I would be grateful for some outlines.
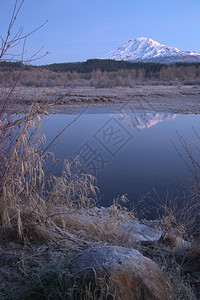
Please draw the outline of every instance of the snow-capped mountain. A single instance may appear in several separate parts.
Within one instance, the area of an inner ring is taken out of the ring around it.
[[[175,47],[167,46],[149,38],[142,37],[132,40],[132,39],[126,42],[121,46],[109,52],[103,59],[108,59],[121,60],[137,62],[137,61],[148,62],[174,63],[177,62],[200,62],[200,53],[194,52],[182,51]]]

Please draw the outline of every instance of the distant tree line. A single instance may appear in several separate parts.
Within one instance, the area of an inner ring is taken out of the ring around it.
[[[23,65],[21,61],[16,62],[6,61],[0,61],[0,71],[10,71],[19,70],[23,67],[26,70],[30,70],[31,68],[31,66],[27,65]]]
[[[143,68],[147,73],[154,72],[154,73],[159,72],[162,67],[166,65],[162,64],[156,63],[144,63],[140,62],[134,63],[126,61],[119,61],[108,59],[104,60],[98,59],[90,59],[85,62],[65,63],[58,63],[42,66],[39,68],[46,69],[56,72],[66,72],[89,73],[99,70],[102,72],[113,72],[121,70],[130,70],[135,69],[137,70]]]
[[[91,59],[85,62],[52,64],[43,66],[23,66],[24,71],[21,76],[19,84],[27,86],[45,87],[56,86],[82,86],[105,87],[113,87],[118,86],[133,87],[137,84],[175,84],[180,81],[184,84],[200,84],[200,63],[178,63],[174,65],[169,65],[157,63],[144,63],[140,62],[134,63],[122,61]],[[16,80],[18,72],[22,68],[22,64],[19,62],[0,62],[0,86],[8,86]]]

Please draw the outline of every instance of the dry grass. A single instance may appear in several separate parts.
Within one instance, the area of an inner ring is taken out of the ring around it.
[[[46,179],[44,172],[45,159],[50,155],[44,150],[48,149],[45,144],[45,137],[40,134],[40,125],[43,119],[43,115],[36,114],[32,104],[27,116],[20,119],[20,123],[15,120],[11,120],[13,116],[6,116],[6,113],[2,114],[0,144],[1,156],[0,195],[0,202],[1,206],[0,219],[1,232],[15,231],[19,238],[38,236],[49,239],[55,235],[63,233],[62,230],[66,227],[63,216],[66,212],[66,208],[73,207],[89,207],[93,201],[92,195],[95,195],[94,180],[91,176],[83,174],[79,177],[71,173],[69,164],[66,164],[63,172],[60,177],[53,177]]]
[[[34,86],[68,86],[73,84],[77,86],[88,85],[97,87],[122,86],[134,86],[138,78],[140,83],[144,78],[143,73],[138,76],[130,72],[117,72],[100,74],[96,71],[88,78],[86,74],[82,76],[76,73],[58,74],[49,71],[28,72],[1,72],[0,85],[11,87],[1,96],[0,117],[0,237],[0,251],[1,255],[0,266],[0,299],[116,299],[116,292],[120,286],[122,300],[126,291],[127,298],[134,299],[131,293],[131,284],[125,273],[115,275],[110,283],[102,281],[94,290],[89,286],[68,275],[67,282],[63,282],[63,274],[66,275],[66,267],[68,260],[81,250],[99,244],[121,245],[128,247],[134,247],[133,242],[129,240],[130,234],[121,225],[121,221],[134,220],[134,215],[120,207],[117,201],[107,210],[99,210],[95,208],[96,187],[94,178],[88,174],[74,175],[70,169],[70,164],[66,163],[60,177],[55,176],[47,177],[44,171],[45,163],[49,155],[48,147],[45,143],[45,137],[41,135],[40,126],[44,117],[51,105],[57,104],[55,100],[50,106],[48,99],[42,101],[35,99],[31,104],[28,113],[24,116],[12,116],[11,109],[15,104],[11,97],[17,85]],[[30,34],[23,36],[21,29],[16,35],[12,36],[12,28],[24,1],[19,1],[19,9],[15,0],[15,6],[7,35],[2,41],[0,56],[0,62],[7,57],[7,50],[14,47],[18,40],[26,39]],[[62,97],[66,97],[66,93],[56,100],[62,102]],[[22,53],[22,62],[24,53],[24,47]],[[127,289],[123,290],[126,284]]]
[[[73,282],[71,286],[66,288],[61,281],[60,274],[69,258],[79,251],[91,246],[102,244],[117,245],[136,248],[140,247],[130,237],[132,233],[120,224],[127,222],[133,222],[135,218],[134,214],[122,208],[117,198],[109,209],[96,209],[95,204],[96,188],[94,178],[87,174],[76,175],[71,172],[69,162],[65,165],[62,174],[58,177],[54,176],[46,177],[44,172],[45,162],[50,154],[45,151],[49,149],[45,143],[45,137],[40,134],[40,126],[43,119],[42,108],[38,110],[32,105],[28,114],[19,121],[14,120],[12,115],[4,112],[1,116],[0,150],[1,155],[0,200],[1,209],[0,214],[0,230],[1,238],[4,243],[1,251],[6,263],[1,270],[2,283],[1,292],[3,297],[12,291],[17,296],[20,287],[25,284],[30,294],[31,288],[27,282],[37,274],[39,281],[33,291],[41,293],[41,299],[70,299],[77,293],[83,295],[81,299],[115,299],[116,290],[121,286],[121,293],[124,293],[124,285],[126,285],[127,300],[133,298],[126,273],[115,277],[111,283],[103,283],[103,294],[99,294],[99,288],[93,291],[87,286],[81,287]],[[166,210],[166,216],[162,222],[164,234],[169,236],[169,232],[173,237],[184,236],[185,229],[176,221],[173,210]],[[60,259],[62,267],[55,273],[48,269],[46,275],[40,274],[41,264],[45,266],[51,261],[55,267]],[[173,275],[173,280],[177,283],[178,289],[173,293],[183,295],[187,295],[186,299],[190,299],[188,289],[184,289],[184,283]],[[15,254],[10,250],[10,255],[4,244],[9,245],[9,240],[16,243],[11,247],[19,247]],[[162,250],[154,249],[152,255],[153,261],[155,253],[162,259]],[[55,292],[55,285],[59,290]],[[40,299],[33,295],[33,299]],[[43,286],[46,281],[47,287]],[[123,196],[121,200],[126,200]]]
[[[80,285],[74,281],[67,288],[63,284],[61,275],[68,259],[78,252],[90,246],[102,244],[119,245],[127,247],[138,247],[130,238],[131,232],[125,230],[121,223],[135,220],[134,215],[121,207],[117,199],[109,209],[96,209],[95,204],[95,198],[96,190],[94,178],[86,174],[78,176],[71,173],[70,164],[66,164],[62,173],[59,177],[53,176],[46,178],[44,172],[45,160],[49,154],[44,152],[45,147],[45,138],[40,135],[39,126],[43,117],[38,115],[33,117],[28,117],[19,124],[15,125],[16,129],[10,126],[6,127],[5,136],[14,134],[16,138],[14,144],[6,144],[10,152],[5,152],[4,141],[0,145],[4,151],[4,155],[1,166],[3,171],[3,162],[5,171],[1,177],[1,192],[0,199],[2,208],[0,213],[1,227],[1,239],[5,241],[2,245],[2,254],[6,258],[1,273],[4,285],[1,289],[2,296],[9,299],[9,293],[14,293],[16,300],[19,293],[19,287],[25,284],[28,295],[25,299],[71,299],[77,295],[83,299],[115,299],[116,292],[120,285],[123,293],[124,283],[127,279],[125,273],[115,278],[112,282],[101,285],[93,291],[90,286]],[[9,254],[5,247],[5,242],[9,248],[8,240],[15,241],[20,239],[20,243],[16,242],[12,247],[18,245],[19,249],[15,251],[15,256],[10,250],[10,261],[8,261]],[[40,275],[41,264],[47,266],[50,261],[55,267],[60,260],[62,267],[44,270]],[[167,229],[174,219],[166,218],[162,225]],[[34,277],[35,271],[37,284],[30,287],[27,281]],[[133,297],[126,281],[127,288],[126,292],[129,299]],[[102,286],[103,293],[99,291]],[[29,297],[33,292],[33,298]],[[38,293],[42,296],[38,298]],[[30,112],[29,116],[33,116]]]
[[[9,297],[8,293],[14,293],[16,300],[20,291],[19,287],[25,284],[28,294],[33,293],[33,297],[23,299],[39,299],[37,293],[41,294],[41,299],[71,299],[77,295],[81,295],[82,299],[115,299],[116,292],[122,291],[121,300],[126,291],[127,299],[134,299],[131,290],[126,273],[117,275],[108,283],[99,283],[95,290],[85,285],[81,286],[74,280],[69,287],[63,285],[61,274],[68,261],[74,254],[91,246],[102,244],[117,245],[136,248],[140,247],[130,237],[132,233],[120,224],[127,222],[133,222],[135,218],[134,214],[122,208],[118,198],[109,209],[99,209],[95,207],[95,198],[96,194],[95,179],[87,174],[76,175],[71,172],[69,162],[65,165],[62,174],[58,177],[54,176],[46,177],[44,170],[46,158],[50,155],[46,151],[45,137],[40,135],[40,125],[44,115],[34,114],[32,109],[28,115],[19,122],[10,118],[10,123],[5,118],[2,122],[3,128],[1,138],[1,176],[0,180],[1,186],[0,202],[1,206],[0,217],[0,226],[2,243],[2,257],[5,257],[5,262],[0,273],[3,284],[1,291],[3,297]],[[174,236],[178,237],[183,234],[184,228],[178,225],[173,212],[166,211],[167,216],[163,220],[163,229],[165,234],[170,233]],[[179,288],[173,292],[177,295],[187,295],[186,299],[190,299],[188,289],[184,289],[184,283],[173,275],[173,280],[177,282]],[[9,246],[9,240],[16,243],[11,247],[20,247],[15,252],[6,250],[5,243]],[[61,267],[56,270],[49,269],[47,264],[51,261],[55,267],[61,261]],[[33,277],[36,272],[36,285],[29,287],[28,282]],[[47,271],[43,270],[40,275],[41,264],[47,267]],[[157,255],[159,251],[154,249],[152,256]],[[121,201],[126,201],[124,196]],[[101,287],[104,292],[100,293]],[[159,257],[163,257],[160,252]]]

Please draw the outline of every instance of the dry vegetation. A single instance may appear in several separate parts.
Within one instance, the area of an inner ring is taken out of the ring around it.
[[[0,293],[0,299],[115,299],[115,287],[107,285],[103,282],[93,290],[84,283],[67,275],[67,279],[63,280],[67,273],[66,269],[67,261],[76,253],[90,246],[103,244],[116,245],[139,248],[143,253],[157,261],[163,266],[163,257],[166,264],[165,271],[171,273],[172,255],[176,259],[178,266],[183,265],[184,258],[199,263],[200,251],[198,247],[185,254],[181,260],[182,253],[176,254],[172,248],[161,245],[139,245],[130,240],[130,233],[119,225],[121,220],[131,221],[135,219],[133,214],[124,209],[116,202],[107,210],[98,210],[95,206],[95,196],[97,191],[94,178],[88,174],[76,175],[71,173],[70,164],[66,163],[61,176],[45,176],[45,160],[51,155],[45,142],[45,137],[40,134],[40,125],[44,115],[51,105],[46,100],[40,104],[33,102],[26,116],[18,119],[10,113],[9,106],[14,104],[11,100],[11,95],[17,83],[25,86],[72,85],[110,86],[135,84],[135,80],[144,78],[143,72],[136,74],[132,71],[125,71],[102,74],[98,71],[86,76],[75,73],[59,74],[43,70],[1,73],[1,86],[12,86],[6,93],[0,108],[0,235],[1,266],[0,273],[1,282]],[[172,275],[172,281],[175,281],[172,299],[195,299],[190,287],[186,286],[181,276]],[[0,60],[3,60],[7,49],[15,44],[16,40],[9,40],[10,33],[18,10],[15,8],[7,38],[2,41]],[[163,74],[162,80],[168,75]],[[21,37],[19,32],[18,40]],[[192,280],[191,285],[196,281]]]
[[[200,66],[166,66],[161,69],[159,73],[151,73],[147,75],[145,69],[120,70],[113,72],[103,72],[99,70],[89,73],[67,72],[56,72],[38,68],[30,68],[30,70],[24,70],[20,77],[18,84],[19,86],[34,87],[53,87],[57,86],[72,87],[82,87],[86,86],[98,88],[110,88],[118,86],[127,87],[133,87],[136,85],[173,85],[179,83],[186,85],[200,85]],[[2,71],[0,70],[0,87],[8,87],[13,85],[19,76],[20,70],[14,70]]]
[[[59,177],[53,176],[46,177],[44,169],[46,159],[50,154],[44,138],[40,133],[40,126],[44,114],[48,109],[50,104],[46,101],[39,106],[32,105],[26,117],[17,120],[5,109],[1,115],[1,137],[0,141],[1,165],[1,175],[0,179],[1,189],[0,199],[1,203],[0,222],[1,243],[0,247],[2,256],[0,273],[1,283],[1,299],[115,299],[115,287],[112,282],[108,285],[99,281],[94,290],[68,274],[66,283],[67,262],[74,254],[91,246],[98,245],[117,245],[139,249],[142,253],[156,261],[170,276],[173,284],[172,299],[194,299],[194,294],[190,287],[194,285],[199,294],[197,280],[190,269],[191,278],[186,285],[183,275],[188,274],[187,263],[199,265],[199,247],[185,252],[174,250],[174,245],[176,237],[184,236],[185,230],[184,223],[179,224],[175,217],[175,211],[166,210],[166,216],[162,223],[164,235],[159,243],[141,244],[136,243],[131,237],[132,232],[121,226],[121,222],[130,222],[135,220],[134,214],[122,208],[117,201],[108,209],[103,210],[95,208],[95,197],[97,190],[94,178],[86,174],[79,176],[72,174],[68,162],[64,167],[63,173]],[[172,260],[176,263],[174,268]],[[176,269],[179,269],[178,277]],[[123,288],[123,278],[121,283]]]

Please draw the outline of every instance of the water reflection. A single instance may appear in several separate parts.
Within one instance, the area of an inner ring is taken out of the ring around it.
[[[198,133],[200,119],[199,115],[181,115],[164,112],[137,111],[133,112],[127,111],[113,114],[107,113],[93,113],[81,115],[79,119],[69,127],[69,129],[60,137],[58,142],[50,149],[61,161],[56,165],[52,165],[51,171],[57,174],[61,172],[64,159],[73,159],[78,158],[80,164],[74,165],[79,168],[76,172],[88,172],[97,177],[97,185],[100,189],[99,202],[100,205],[108,206],[112,203],[113,199],[120,195],[126,194],[129,200],[135,204],[139,198],[145,199],[146,208],[153,203],[149,197],[154,197],[151,190],[155,189],[161,198],[165,198],[167,191],[175,193],[178,189],[181,194],[185,190],[178,180],[188,180],[190,174],[175,150],[170,140],[177,143],[177,130],[189,142],[193,141],[193,126]],[[77,116],[62,114],[53,114],[43,125],[43,130],[49,142],[56,134],[56,133],[73,120]],[[150,195],[147,200],[146,195]],[[148,214],[152,217],[151,213]]]
[[[120,114],[118,117],[118,119],[122,121],[129,127],[134,127],[139,130],[152,127],[161,122],[169,120],[174,120],[177,116],[177,114],[175,114],[164,112],[155,112],[141,111],[137,111],[133,113],[128,113]]]

